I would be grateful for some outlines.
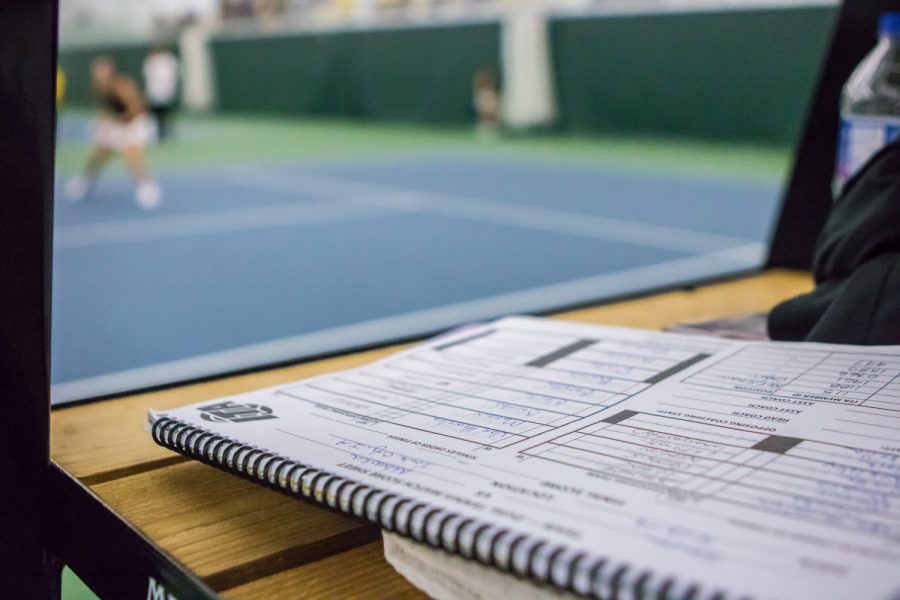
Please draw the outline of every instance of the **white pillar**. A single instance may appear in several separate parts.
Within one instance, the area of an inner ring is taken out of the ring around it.
[[[504,124],[513,129],[528,129],[550,125],[555,121],[557,114],[553,74],[550,57],[549,34],[545,15],[539,8],[524,8],[508,11],[502,23],[501,43],[502,47],[503,94],[503,108],[502,113]]]
[[[184,29],[179,36],[179,45],[181,64],[182,101],[184,108],[190,111],[203,113],[210,112],[215,106],[215,96],[212,58],[209,42],[209,28],[202,23],[197,23]]]

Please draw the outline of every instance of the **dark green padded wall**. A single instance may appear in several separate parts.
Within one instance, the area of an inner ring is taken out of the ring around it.
[[[550,24],[552,54],[560,109],[560,128],[565,131],[681,136],[777,144],[791,144],[799,128],[834,13],[831,7],[795,8],[554,19]],[[470,124],[474,119],[470,79],[477,68],[500,63],[500,24],[471,25],[297,34],[256,37],[219,36],[211,41],[220,110],[234,112],[320,115],[417,122]],[[125,71],[138,77],[148,44],[62,50],[59,61],[68,74],[67,103],[80,104],[90,100],[88,66],[97,52],[111,53]]]
[[[835,9],[828,7],[799,8],[560,19],[551,22],[552,48],[560,110],[560,125],[568,131],[632,133],[737,140],[777,144],[791,144],[798,131],[816,78],[818,62],[827,40]]]
[[[103,54],[112,57],[115,61],[119,70],[131,76],[142,86],[142,65],[151,47],[151,43],[143,42],[142,43],[60,48],[59,57],[59,65],[65,72],[67,81],[65,103],[72,105],[85,105],[95,101],[91,92],[90,75],[90,65],[94,57]],[[169,46],[177,55],[177,46]]]
[[[499,27],[496,23],[460,26],[299,34],[259,38],[219,37],[212,41],[219,109],[226,111],[289,113],[439,123],[467,123],[473,120],[472,95],[472,75],[482,66],[497,67],[499,60]]]

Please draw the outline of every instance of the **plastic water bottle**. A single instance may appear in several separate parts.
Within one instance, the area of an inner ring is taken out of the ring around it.
[[[841,123],[835,186],[835,191],[839,192],[847,181],[862,168],[869,159],[883,147],[900,135],[900,11],[881,14],[879,25],[879,41],[875,47],[856,68],[844,87],[841,102]]]

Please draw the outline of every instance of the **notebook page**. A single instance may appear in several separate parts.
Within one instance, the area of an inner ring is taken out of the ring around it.
[[[900,349],[736,341],[515,317],[440,338],[365,367],[171,411],[170,416],[345,477],[569,547],[629,564],[628,577],[643,577],[650,590],[676,575],[684,591],[695,581],[707,590],[763,598],[896,598],[900,584]]]

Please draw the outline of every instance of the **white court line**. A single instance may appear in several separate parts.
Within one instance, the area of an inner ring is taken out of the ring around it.
[[[376,184],[355,182],[321,175],[285,173],[272,169],[253,168],[230,172],[224,176],[229,181],[252,188],[278,193],[291,194],[302,193],[324,199],[373,207],[419,212],[439,216],[603,240],[685,253],[702,253],[713,252],[726,248],[746,245],[754,240],[621,219],[526,205]]]
[[[464,323],[493,318],[504,314],[529,313],[670,285],[694,281],[757,267],[762,264],[768,246],[758,243],[710,254],[679,259],[637,268],[486,297],[284,338],[159,364],[55,384],[52,388],[53,403],[58,403],[149,387],[264,365],[443,330]]]
[[[224,233],[297,226],[384,216],[387,210],[377,207],[377,198],[370,206],[361,201],[358,205],[324,202],[276,205],[186,214],[158,216],[59,226],[54,229],[54,248],[58,250],[116,244],[141,242]]]

